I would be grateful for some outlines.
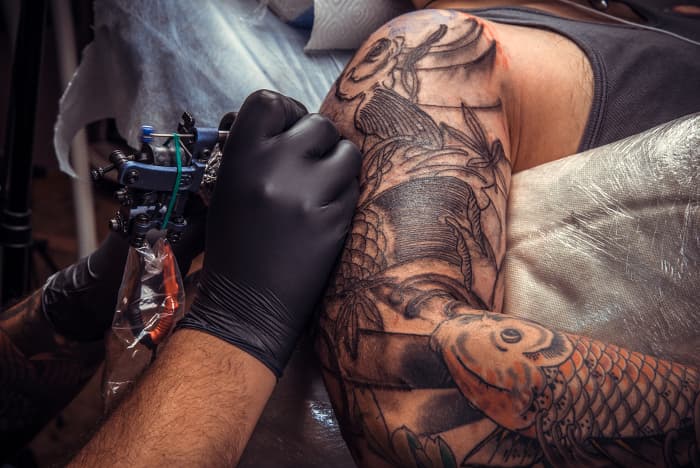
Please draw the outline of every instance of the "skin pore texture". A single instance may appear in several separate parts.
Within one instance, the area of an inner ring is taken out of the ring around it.
[[[699,462],[700,376],[694,368],[512,317],[502,307],[504,286],[501,268],[505,252],[506,205],[512,172],[575,152],[590,109],[590,90],[583,87],[587,62],[575,46],[555,35],[499,25],[463,13],[428,10],[398,17],[373,34],[348,65],[328,95],[322,109],[363,152],[360,200],[340,263],[327,292],[316,344],[327,386],[344,435],[359,466],[688,466]]]

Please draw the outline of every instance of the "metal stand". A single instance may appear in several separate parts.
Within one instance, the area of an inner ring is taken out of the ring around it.
[[[18,298],[28,292],[30,280],[31,247],[32,243],[30,198],[31,192],[33,135],[34,129],[39,76],[47,5],[46,0],[36,0],[22,3],[15,50],[8,115],[5,148],[0,181],[2,197],[0,215],[1,276],[0,287],[0,299],[3,304],[13,298]]]
[[[86,256],[93,252],[97,246],[97,240],[89,157],[87,136],[85,130],[81,129],[75,136],[71,149],[71,160],[77,175],[72,181],[73,203],[75,210],[79,258]],[[78,65],[73,18],[71,14],[71,3],[64,0],[51,0],[51,10],[55,32],[61,81],[63,89],[67,87]]]

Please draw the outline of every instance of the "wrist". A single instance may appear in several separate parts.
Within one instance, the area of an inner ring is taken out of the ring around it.
[[[286,308],[271,291],[232,281],[221,275],[206,273],[199,286],[199,291],[190,311],[177,325],[177,329],[192,329],[207,333],[229,343],[254,357],[268,367],[277,377],[281,377],[284,368],[296,344],[299,331]]]

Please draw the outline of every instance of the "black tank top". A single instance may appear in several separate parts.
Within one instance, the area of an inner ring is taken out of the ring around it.
[[[645,30],[625,25],[605,24],[562,18],[550,14],[521,7],[507,7],[494,9],[468,10],[469,13],[495,22],[537,28],[551,31],[567,37],[579,46],[587,56],[592,66],[594,85],[594,96],[588,121],[579,147],[580,151],[603,145],[640,132],[682,116],[700,111],[700,47],[658,32]]]

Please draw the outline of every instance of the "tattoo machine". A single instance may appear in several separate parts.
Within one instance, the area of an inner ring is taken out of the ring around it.
[[[145,242],[147,233],[154,229],[165,230],[167,239],[172,243],[177,242],[188,224],[183,214],[189,195],[203,191],[203,196],[211,192],[221,158],[221,149],[228,135],[228,129],[234,118],[234,114],[228,114],[222,120],[219,128],[197,128],[193,117],[185,111],[175,133],[155,133],[153,127],[145,125],[141,127],[141,149],[133,155],[126,155],[120,150],[113,151],[109,157],[111,165],[91,171],[95,181],[103,178],[105,174],[113,170],[117,170],[117,182],[122,186],[115,193],[115,198],[121,203],[121,208],[109,222],[110,229],[128,237],[133,247],[140,247]],[[166,139],[163,145],[153,144],[156,138]]]
[[[221,151],[236,114],[227,114],[221,121],[219,128],[196,127],[194,118],[188,113],[184,113],[175,133],[158,133],[150,126],[141,126],[141,148],[133,154],[128,155],[117,149],[109,155],[111,165],[91,171],[94,181],[102,179],[108,171],[116,170],[119,186],[114,195],[121,206],[109,223],[110,229],[126,237],[131,245],[124,270],[110,336],[107,342],[107,357],[104,392],[108,406],[115,402],[118,395],[136,379],[155,358],[158,346],[172,333],[175,323],[184,313],[184,287],[172,247],[178,242],[188,225],[185,209],[191,196],[201,196],[206,201],[212,192],[221,159]],[[164,143],[155,144],[156,139]]]

